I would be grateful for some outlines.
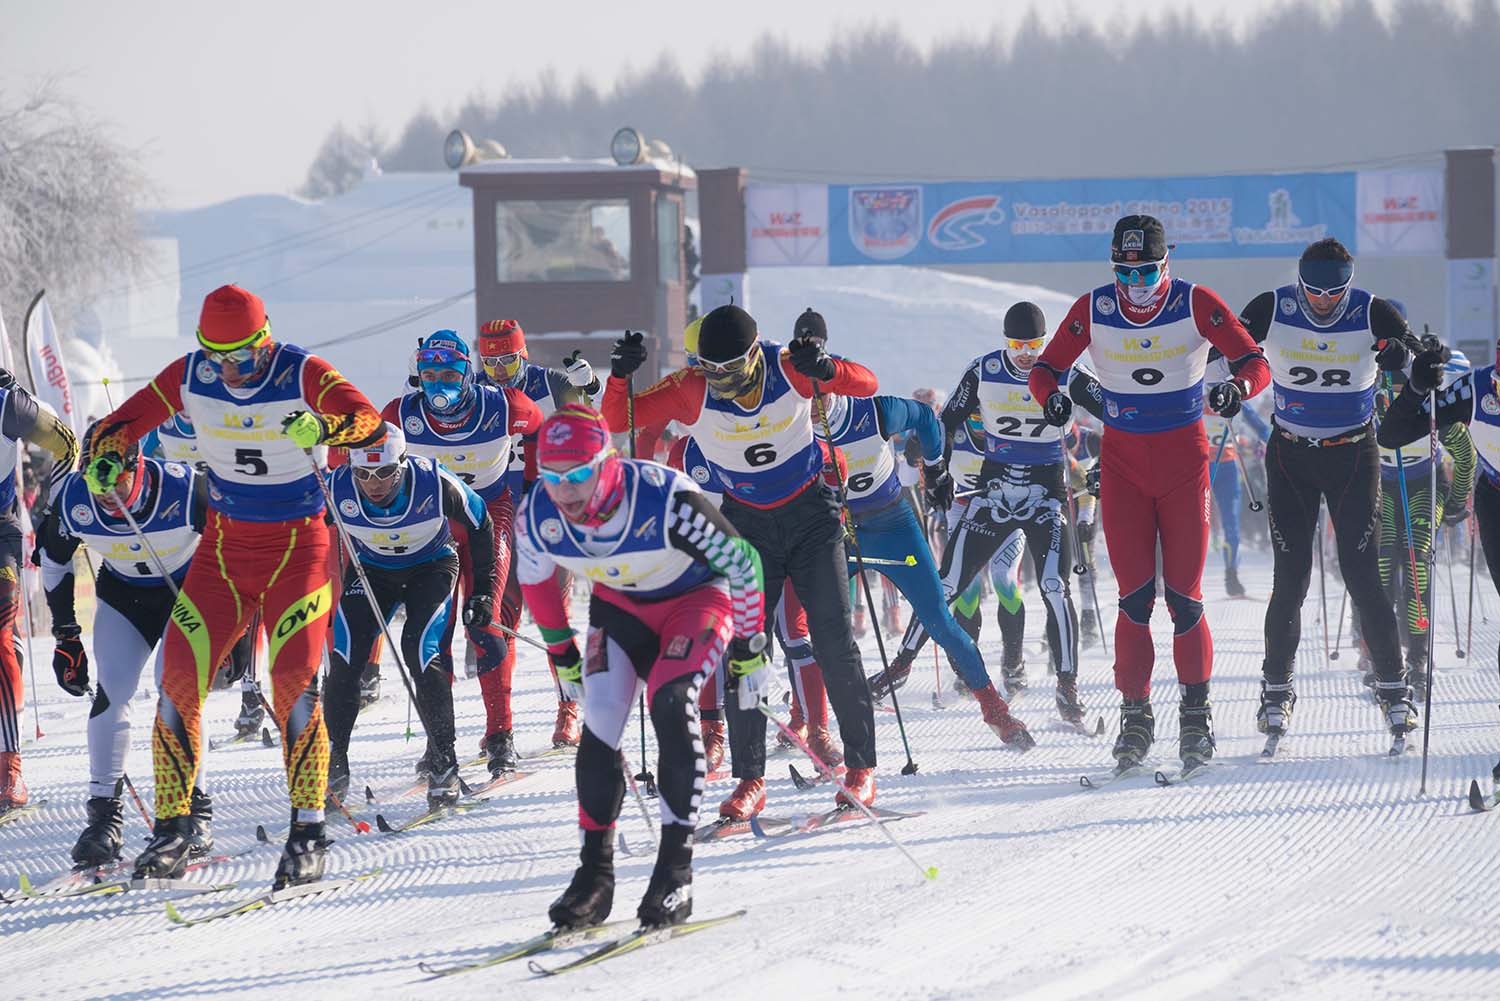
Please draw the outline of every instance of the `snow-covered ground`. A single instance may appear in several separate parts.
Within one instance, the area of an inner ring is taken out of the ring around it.
[[[1306,611],[1295,728],[1272,763],[1260,763],[1254,723],[1264,601],[1225,599],[1212,559],[1205,588],[1218,651],[1213,701],[1223,769],[1185,786],[1158,789],[1147,777],[1085,792],[1078,777],[1108,769],[1116,701],[1103,652],[1089,650],[1080,687],[1091,718],[1104,713],[1110,734],[1095,740],[1050,728],[1051,699],[1037,646],[1031,648],[1033,690],[1016,704],[1040,741],[1027,755],[1002,749],[980,722],[975,706],[944,692],[944,709],[932,708],[933,670],[919,671],[901,695],[918,772],[906,778],[895,716],[878,713],[881,805],[926,813],[891,828],[939,878],[929,884],[872,829],[854,825],[814,837],[762,843],[745,836],[699,848],[694,909],[700,917],[747,907],[745,920],[549,982],[517,963],[437,981],[424,980],[418,961],[463,959],[536,932],[574,865],[577,847],[571,761],[555,757],[527,765],[536,773],[487,806],[406,835],[358,834],[334,820],[329,877],[382,870],[363,884],[197,928],[169,925],[158,895],[0,905],[8,996],[20,998],[368,997],[877,998],[1451,998],[1500,996],[1494,885],[1500,877],[1500,815],[1470,816],[1461,796],[1471,777],[1486,776],[1500,751],[1496,660],[1500,606],[1484,577],[1471,658],[1455,660],[1449,615],[1441,616],[1428,795],[1418,795],[1420,755],[1386,758],[1388,739],[1356,673],[1346,634],[1342,659],[1325,661],[1314,586]],[[60,870],[83,819],[85,706],[46,682],[39,696],[44,739],[24,749],[32,793],[50,800],[41,815],[0,830],[0,887]],[[277,750],[242,745],[210,754],[219,847],[232,851],[254,845],[254,825],[285,823],[285,795]],[[420,745],[405,742],[406,702],[387,660],[387,699],[360,719],[352,752],[356,784],[391,791],[404,785]],[[517,677],[518,744],[524,753],[546,745],[554,706],[541,659],[523,646]],[[1165,610],[1158,607],[1157,762],[1173,764],[1177,729]],[[240,880],[240,894],[268,884],[278,850],[267,846],[211,870],[213,880]],[[788,816],[825,808],[829,792],[798,793],[774,758],[768,812]],[[646,882],[651,859],[620,857],[616,917],[629,917]],[[474,748],[483,720],[476,682],[456,683],[462,750]],[[148,796],[150,700],[137,699],[131,769]],[[225,736],[239,699],[227,692],[209,698],[209,734]],[[1244,573],[1253,595],[1269,591],[1269,565],[1251,553]],[[645,841],[643,821],[629,799],[619,827],[629,841]],[[128,846],[139,846],[145,825],[128,810]],[[996,664],[999,635],[990,619],[983,650]],[[233,895],[219,894],[182,905],[189,914]],[[386,809],[395,818],[419,810],[410,799]],[[728,788],[727,780],[709,787],[709,809]],[[1033,631],[1040,631],[1041,605],[1031,601]],[[879,662],[867,637],[866,665]]]

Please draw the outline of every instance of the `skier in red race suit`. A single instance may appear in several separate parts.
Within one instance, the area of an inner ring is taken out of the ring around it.
[[[1207,389],[1208,409],[1228,419],[1269,383],[1270,371],[1263,354],[1229,307],[1210,289],[1170,277],[1162,222],[1148,215],[1129,215],[1117,220],[1110,248],[1116,280],[1078,298],[1033,368],[1027,384],[1052,424],[1064,426],[1073,406],[1057,381],[1087,349],[1102,387],[1105,430],[1101,447],[1101,508],[1106,542],[1120,593],[1116,630],[1115,680],[1122,697],[1120,733],[1113,750],[1120,772],[1140,764],[1154,740],[1154,718],[1149,700],[1154,651],[1148,623],[1156,597],[1156,552],[1159,539],[1166,601],[1174,626],[1173,658],[1183,693],[1179,713],[1181,729],[1179,752],[1187,769],[1213,756],[1214,743],[1208,695],[1213,643],[1203,614],[1201,579],[1208,549],[1210,504],[1209,450],[1203,426],[1204,375],[1211,344],[1228,360],[1232,377]]]
[[[200,318],[197,349],[172,363],[97,425],[87,449],[86,483],[95,495],[112,492],[130,447],[177,412],[185,412],[196,428],[200,453],[207,466],[209,510],[200,548],[206,558],[193,561],[171,613],[166,635],[160,697],[153,735],[156,817],[153,837],[136,861],[136,877],[176,878],[186,869],[194,843],[191,794],[199,765],[202,706],[212,675],[259,608],[269,635],[270,678],[292,808],[292,823],[275,878],[276,888],[320,879],[323,873],[324,817],[329,743],[314,679],[331,621],[335,598],[330,577],[331,529],[325,521],[325,501],[310,454],[315,445],[359,446],[383,434],[383,423],[370,402],[325,361],[293,345],[273,342],[263,302],[250,292],[229,284],[207,295]]]

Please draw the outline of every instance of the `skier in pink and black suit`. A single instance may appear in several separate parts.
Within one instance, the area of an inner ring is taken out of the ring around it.
[[[1148,625],[1155,599],[1156,552],[1159,539],[1167,607],[1174,623],[1173,657],[1182,691],[1180,753],[1185,765],[1212,757],[1214,743],[1208,695],[1213,643],[1203,613],[1201,582],[1209,540],[1210,483],[1208,442],[1203,428],[1204,374],[1211,345],[1228,359],[1231,376],[1207,389],[1208,408],[1226,419],[1269,384],[1270,371],[1262,352],[1229,307],[1212,290],[1170,277],[1164,227],[1154,216],[1130,215],[1116,221],[1111,249],[1115,280],[1078,298],[1032,370],[1028,386],[1050,422],[1063,427],[1073,406],[1057,379],[1087,350],[1102,387],[1105,430],[1101,447],[1101,506],[1103,527],[1120,594],[1116,630],[1115,683],[1122,696],[1121,729],[1113,751],[1121,769],[1140,764],[1154,739],[1154,720],[1149,699],[1154,652]]]

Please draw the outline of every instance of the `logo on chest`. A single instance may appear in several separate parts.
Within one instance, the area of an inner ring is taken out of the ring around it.
[[[1480,402],[1481,409],[1488,415],[1493,416],[1500,416],[1500,401],[1493,392],[1484,396]]]

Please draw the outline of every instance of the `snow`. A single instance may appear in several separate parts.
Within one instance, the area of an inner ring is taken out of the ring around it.
[[[542,929],[546,907],[568,880],[577,852],[571,760],[552,757],[490,805],[403,836],[356,834],[336,820],[329,878],[381,868],[381,874],[353,887],[196,928],[170,926],[155,895],[0,905],[11,996],[35,998],[306,997],[523,998],[856,997],[933,999],[1446,998],[1500,996],[1500,955],[1494,936],[1499,816],[1469,816],[1462,796],[1470,778],[1487,776],[1500,748],[1495,717],[1500,609],[1491,583],[1481,576],[1471,657],[1458,661],[1449,616],[1441,616],[1428,795],[1419,795],[1419,751],[1388,760],[1388,738],[1358,676],[1346,630],[1338,662],[1324,659],[1316,582],[1305,607],[1295,726],[1274,762],[1260,763],[1254,723],[1264,601],[1225,599],[1213,554],[1204,589],[1217,652],[1213,700],[1223,769],[1182,787],[1156,788],[1148,777],[1084,792],[1077,777],[1107,771],[1117,703],[1106,657],[1096,646],[1085,655],[1080,690],[1091,720],[1103,713],[1110,733],[1091,739],[1055,729],[1043,653],[1029,643],[1032,689],[1015,704],[1040,743],[1024,756],[1003,748],[980,722],[976,706],[943,692],[944,709],[932,708],[933,669],[918,670],[900,696],[918,772],[906,778],[895,716],[878,712],[880,805],[927,812],[890,828],[939,879],[929,884],[871,828],[853,825],[811,838],[759,843],[746,836],[698,848],[694,913],[703,917],[748,907],[744,920],[554,980],[536,979],[519,963],[430,982],[415,968],[419,960],[461,960]],[[39,694],[44,739],[24,749],[32,793],[50,800],[41,815],[0,830],[0,887],[60,870],[83,819],[86,705],[47,683]],[[244,745],[209,753],[219,848],[251,846],[255,824],[284,824],[286,807],[278,750]],[[352,750],[356,786],[404,787],[421,743],[405,743],[406,699],[386,654],[386,699],[359,720]],[[552,726],[552,690],[542,658],[523,645],[516,676],[518,744],[525,753],[545,746]],[[1156,764],[1172,765],[1177,732],[1166,614],[1157,607]],[[827,807],[828,787],[797,793],[781,756],[770,760],[770,814],[793,815]],[[268,847],[209,871],[249,892],[269,883],[277,850]],[[649,875],[650,858],[619,856],[615,917],[629,917]],[[476,682],[455,683],[461,755],[477,743],[484,719]],[[130,767],[149,797],[151,700],[136,698]],[[208,735],[227,735],[238,694],[214,693],[207,704]],[[1242,575],[1254,596],[1269,592],[1268,558],[1250,552]],[[646,840],[642,817],[628,798],[618,828],[635,845]],[[982,648],[990,665],[999,663],[998,634],[989,615]],[[145,826],[128,807],[127,848],[140,845]],[[1031,593],[1031,633],[1041,634],[1042,605]],[[189,915],[233,894],[179,904]],[[419,809],[410,799],[385,809],[400,818]],[[709,787],[708,810],[728,791],[728,781]],[[871,636],[864,639],[866,667],[879,664]],[[1336,616],[1338,585],[1330,580],[1329,615]],[[638,759],[634,726],[625,750]],[[1457,567],[1460,610],[1466,581]]]

